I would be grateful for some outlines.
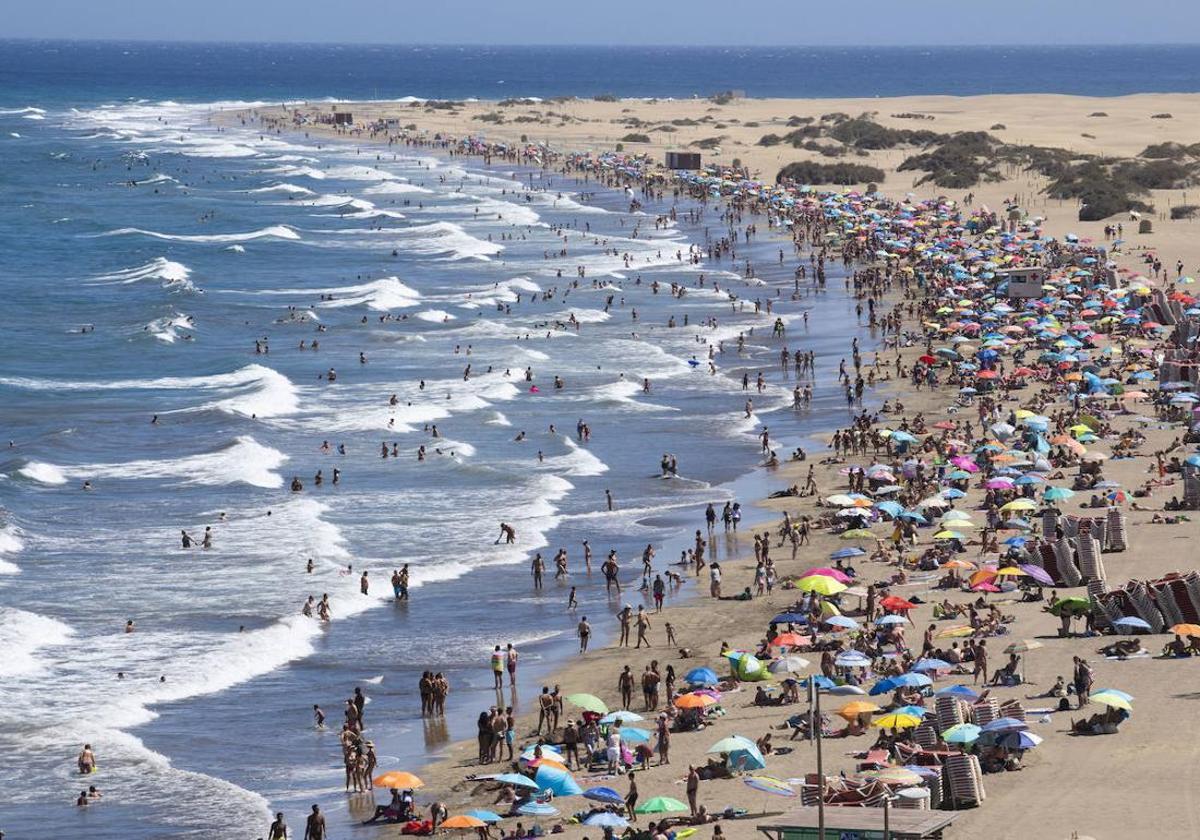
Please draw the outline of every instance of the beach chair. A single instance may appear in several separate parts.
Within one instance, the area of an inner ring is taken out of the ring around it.
[[[951,727],[966,722],[966,704],[956,697],[949,695],[942,695],[935,698],[935,718],[939,732],[944,732]]]

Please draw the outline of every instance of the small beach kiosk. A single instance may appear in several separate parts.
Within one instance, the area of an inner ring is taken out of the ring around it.
[[[825,807],[824,812],[824,840],[942,840],[944,829],[952,823],[957,814],[943,811],[868,807]],[[775,823],[756,826],[770,840],[820,840],[821,834],[820,808],[813,806],[803,806],[781,814]]]

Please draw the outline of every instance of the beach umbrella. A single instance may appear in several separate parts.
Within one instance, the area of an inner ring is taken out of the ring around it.
[[[1200,625],[1187,623],[1180,623],[1170,627],[1168,632],[1183,636],[1200,635]]]
[[[650,739],[652,734],[649,730],[633,727],[622,727],[620,731],[623,742],[636,743],[647,743]]]
[[[932,658],[924,659],[924,658],[913,664],[911,670],[919,672],[932,671],[947,671],[952,670],[954,666],[943,660]]]
[[[494,812],[484,809],[472,809],[463,813],[488,824],[496,823],[501,821],[502,817]]]
[[[875,536],[868,530],[864,528],[855,528],[842,532],[839,536],[840,539],[870,539]]]
[[[840,667],[868,667],[871,663],[872,659],[856,649],[840,653],[835,659],[835,664]]]
[[[978,699],[979,695],[976,691],[962,684],[955,684],[938,690],[934,693],[937,695],[952,695],[968,701],[973,702]]]
[[[845,590],[847,586],[834,578],[821,575],[815,575],[803,578],[796,583],[796,588],[802,591],[828,596],[837,594]]]
[[[542,743],[540,746],[542,757],[562,762],[564,758],[558,748],[550,744]],[[526,748],[521,754],[520,759],[526,761],[537,760],[538,745],[534,745]]]
[[[870,770],[859,773],[859,777],[877,780],[886,784],[899,785],[917,785],[923,781],[923,777],[918,773],[905,767],[890,766],[875,770]]]
[[[770,641],[771,646],[780,647],[797,647],[806,646],[810,643],[806,637],[796,633],[786,632],[780,634]]]
[[[807,615],[799,613],[786,612],[776,615],[771,621],[771,623],[779,624],[790,623],[807,623]]]
[[[1124,697],[1109,691],[1089,695],[1089,699],[1109,707],[1127,711],[1132,711],[1131,702]]]
[[[872,721],[871,725],[876,727],[888,729],[904,729],[913,728],[920,725],[922,719],[914,715],[906,714],[891,713],[882,716]]]
[[[1095,691],[1094,694],[1111,694],[1122,698],[1131,702],[1134,700],[1134,696],[1126,692],[1112,688],[1103,688]]]
[[[583,792],[582,796],[586,799],[599,802],[611,804],[624,804],[624,796],[612,788],[604,786],[599,786],[590,788]]]
[[[1036,509],[1036,504],[1028,499],[1017,499],[1007,503],[1001,507],[1001,511],[1007,512],[1014,511],[1032,511]]]
[[[806,668],[810,665],[809,661],[801,657],[793,655],[787,655],[779,658],[771,662],[768,666],[768,670],[774,674],[795,674]]]
[[[855,620],[843,615],[834,615],[824,619],[822,623],[846,629],[858,629],[861,625]]]
[[[1055,486],[1047,488],[1042,497],[1047,501],[1057,501],[1070,499],[1075,495],[1074,491],[1068,488]]]
[[[981,727],[981,731],[985,733],[994,733],[1028,729],[1027,723],[1011,717],[1002,717],[993,720]]]
[[[942,739],[947,743],[964,744],[968,744],[972,743],[978,739],[981,732],[981,728],[975,724],[963,723],[950,727],[942,733]]]
[[[822,567],[820,568],[812,568],[803,573],[799,578],[804,578],[812,576],[823,576],[832,578],[841,583],[849,585],[853,580],[850,576],[837,569]]]
[[[520,806],[516,813],[526,816],[542,817],[555,816],[559,814],[558,810],[549,804],[536,801],[532,801]]]
[[[895,713],[900,714],[909,714],[922,718],[933,713],[932,711],[923,707],[915,705],[906,705],[891,710]]]
[[[1023,750],[1033,748],[1044,742],[1042,737],[1034,733],[1026,731],[1015,731],[1007,734],[1000,738],[998,742],[999,745],[1008,749],[1018,749]]]
[[[932,679],[923,673],[916,673],[910,672],[902,674],[889,678],[897,687],[921,688],[932,685]]]
[[[831,690],[837,687],[837,684],[832,680],[822,675],[814,675],[800,681],[800,686],[807,687],[811,682],[819,690]]]
[[[629,827],[629,822],[623,817],[617,814],[609,812],[600,812],[592,815],[583,820],[583,824],[591,827],[610,828],[616,830],[623,831]],[[621,803],[625,802],[622,797]]]
[[[886,610],[902,611],[915,608],[916,605],[898,596],[892,595],[883,598],[879,603]]]
[[[835,713],[849,721],[851,721],[862,715],[882,711],[880,707],[873,703],[863,700],[857,700],[849,702]]]
[[[1056,616],[1061,616],[1065,614],[1072,615],[1082,615],[1088,612],[1091,608],[1091,604],[1088,598],[1080,596],[1069,596],[1056,600],[1049,608],[1049,612]]]
[[[785,781],[771,777],[763,776],[750,776],[743,779],[744,784],[752,789],[769,794],[789,797],[793,797],[797,795],[794,789]]]
[[[608,725],[617,722],[626,723],[642,721],[643,717],[633,712],[625,710],[617,710],[606,715],[599,720],[600,724]]]
[[[602,715],[607,714],[609,710],[604,702],[594,695],[585,693],[570,694],[565,698],[567,702],[587,711]]]
[[[710,696],[694,693],[687,693],[681,695],[675,699],[674,704],[677,708],[685,709],[689,708],[702,709],[716,704],[716,700]]]
[[[551,766],[543,765],[537,768],[535,779],[541,792],[550,791],[556,796],[570,796],[582,794],[582,789],[569,772]]]
[[[866,553],[863,549],[856,547],[845,547],[833,552],[830,556],[830,559],[846,559],[852,557],[865,555]]]
[[[497,775],[491,777],[491,780],[518,787],[534,790],[539,788],[538,784],[532,778],[516,773],[505,773]]]
[[[835,696],[863,696],[867,694],[865,690],[858,686],[849,684],[843,685],[835,685],[831,688],[827,689],[826,693]]]
[[[684,676],[684,682],[690,685],[714,685],[719,684],[720,680],[715,671],[710,668],[704,667],[699,667],[689,670]]]
[[[709,748],[708,753],[720,753],[728,755],[728,763],[731,768],[738,769],[743,771],[763,769],[765,765],[765,759],[755,742],[742,736],[733,735],[722,739]]]
[[[903,624],[908,623],[908,619],[906,617],[892,614],[893,615],[886,615],[877,620],[875,624],[884,626],[888,625]]]
[[[688,812],[690,807],[674,798],[662,796],[658,796],[650,799],[635,808],[635,812],[639,814],[669,813],[676,812]]]
[[[1046,586],[1054,586],[1053,578],[1043,569],[1038,566],[1030,564],[1019,564],[1019,568],[1023,571],[1032,579]]]
[[[1114,627],[1129,631],[1140,630],[1152,631],[1151,625],[1142,618],[1134,616],[1125,616],[1112,622]]]
[[[486,826],[485,821],[473,816],[464,814],[451,816],[439,824],[439,828],[448,829],[467,829],[482,828]]]
[[[377,776],[372,780],[375,787],[387,789],[392,788],[404,790],[424,787],[424,782],[414,774],[404,771],[390,771]]]

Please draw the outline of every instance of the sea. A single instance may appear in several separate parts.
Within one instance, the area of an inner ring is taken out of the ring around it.
[[[734,88],[759,97],[1056,91],[1099,95],[1200,89],[1198,48],[734,49],[509,48],[2,42],[0,52],[0,656],[0,824],[8,837],[251,838],[262,836],[273,811],[285,811],[294,831],[313,802],[328,812],[334,837],[369,836],[355,825],[370,801],[346,794],[337,735],[344,701],[360,685],[382,769],[419,769],[454,740],[472,736],[475,714],[496,701],[487,662],[492,646],[512,642],[523,655],[518,688],[499,699],[522,707],[574,647],[573,626],[586,613],[603,641],[622,602],[639,602],[640,552],[653,545],[660,571],[678,558],[709,503],[743,502],[743,534],[713,540],[719,559],[747,548],[746,530],[764,520],[751,503],[783,483],[764,468],[758,435],[766,425],[781,457],[848,419],[835,371],[854,337],[874,346],[835,265],[824,295],[795,280],[787,243],[765,228],[732,259],[691,264],[685,255],[728,232],[712,204],[696,222],[670,196],[630,212],[630,195],[556,172],[434,153],[268,133],[221,120],[232,109],[304,99],[597,95],[684,97]],[[799,412],[778,357],[784,348],[816,352],[815,401]],[[445,672],[452,686],[446,717],[422,720],[415,686],[423,670]],[[585,538],[600,563],[611,548],[620,556],[627,592],[614,599],[581,566]],[[411,567],[411,601],[397,604],[387,581],[402,563]],[[328,624],[301,615],[306,598],[328,594],[333,611]],[[98,772],[80,778],[74,759],[85,742],[98,753]],[[539,550],[550,567],[544,590],[533,590],[528,563]],[[181,530],[199,538],[211,526],[212,548],[181,548]],[[571,575],[555,582],[551,556],[566,547]],[[90,783],[105,795],[93,808],[72,804]],[[678,477],[663,479],[659,461],[667,452],[678,459]],[[498,541],[500,521],[516,527],[516,545]],[[329,714],[329,729],[313,727],[314,703]],[[581,606],[565,609],[573,585]]]

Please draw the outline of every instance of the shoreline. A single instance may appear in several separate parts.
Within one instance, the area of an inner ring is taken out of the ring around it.
[[[1098,797],[1102,783],[1096,769],[1089,765],[1085,771],[1077,771],[1070,784],[1071,794],[1087,804],[1087,816],[1082,810],[1073,815],[1049,815],[1045,807],[1027,807],[1018,815],[1011,809],[1015,803],[1028,801],[1021,794],[1028,789],[1019,787],[1008,777],[987,777],[990,793],[998,800],[962,815],[960,827],[998,837],[1021,836],[1021,832],[1052,824],[1067,831],[1088,826],[1087,819],[1104,819],[1109,824],[1121,825],[1130,837],[1155,836],[1166,824],[1161,817],[1146,822],[1156,825],[1134,824],[1121,820],[1112,803]],[[718,639],[729,642],[733,647],[752,649],[761,637],[761,632],[749,628],[756,626],[761,627],[767,613],[788,604],[788,596],[778,589],[773,596],[734,607],[735,617],[724,610],[714,614],[702,595],[686,604],[671,606],[669,614],[681,638],[697,638],[696,646],[712,647]],[[456,779],[470,763],[462,759],[470,754],[469,741],[453,745],[447,757],[425,771],[426,788],[434,797],[451,805],[452,814],[473,799],[464,789],[469,786]],[[778,719],[777,714],[747,704],[749,697],[736,691],[728,695],[729,718],[717,719],[701,738],[687,738],[689,742],[708,741],[720,734],[741,734],[752,738],[762,733],[762,727],[776,728],[769,721]],[[610,645],[584,663],[569,664],[553,673],[553,677],[564,685],[564,694],[584,690],[598,695],[607,702],[613,700],[615,686],[604,680],[596,668],[597,661],[613,665],[624,656]],[[1066,760],[1074,767],[1087,760],[1078,740],[1060,737],[1065,720],[1060,717],[1053,736],[1047,732],[1046,745],[1030,758],[1030,769],[1037,776],[1051,771],[1042,758]],[[944,390],[920,392],[922,399],[915,399],[911,390],[897,389],[904,395],[906,417],[918,411],[927,411],[937,416],[950,398]],[[1054,663],[1052,670],[1043,659],[1031,657],[1024,691],[1032,690],[1027,685],[1047,687],[1062,666]],[[813,535],[813,547],[801,555],[803,565],[820,564],[826,551],[840,545],[833,534],[819,533]],[[1045,623],[1039,607],[1001,598],[1004,610],[1011,610],[1019,622]],[[1139,722],[1147,721],[1152,727],[1170,713],[1163,708],[1162,698],[1145,698],[1139,708]],[[662,769],[653,767],[640,773],[658,793],[663,783],[680,785],[679,774],[669,767]],[[1061,639],[1056,645],[1058,652],[1090,656],[1099,642],[1085,638]],[[691,743],[680,749],[673,738],[672,755],[675,765],[679,766],[679,758],[701,764],[704,758],[700,743]],[[1154,574],[1173,568],[1171,558],[1161,554],[1154,564],[1140,563],[1137,572],[1123,571],[1120,576]],[[744,797],[739,785],[735,791],[722,789],[711,799],[704,795],[712,786],[707,784],[702,790],[702,801],[716,809],[733,795],[738,802]],[[749,821],[725,822],[726,836],[737,839],[754,836]],[[801,741],[790,758],[783,759],[786,766],[797,768],[811,766],[811,755],[797,763],[809,744]],[[1158,445],[1166,444],[1170,437],[1170,427],[1146,427],[1146,435]],[[834,771],[852,772],[854,763],[845,756],[827,756],[827,768],[832,762]],[[1131,486],[1137,482],[1133,464],[1114,465],[1115,471]],[[683,663],[680,668],[698,664],[710,664],[718,668],[714,650],[707,650],[694,662]],[[907,590],[928,597],[930,592],[928,579],[906,585]],[[744,541],[741,554],[735,545],[731,563],[738,567],[735,572],[744,572]],[[830,489],[839,487],[839,464],[833,464],[823,474],[833,481]],[[1137,749],[1137,744],[1130,745],[1127,738],[1116,748],[1124,754]],[[1109,560],[1115,566],[1123,566],[1131,557],[1128,553]],[[1164,755],[1161,760],[1174,767],[1182,756]],[[592,776],[586,781],[590,784],[603,783],[603,777]],[[811,512],[805,501],[799,510],[788,510],[792,513]],[[1066,226],[1061,223],[1050,227],[1061,235]],[[887,567],[879,568],[863,563],[872,572],[883,572]],[[577,828],[567,826],[567,834],[577,837]],[[783,561],[781,565],[793,572],[793,564]],[[822,479],[821,494],[828,492]],[[792,507],[786,500],[779,507]],[[910,327],[913,322],[906,318],[905,325]],[[1103,671],[1115,667],[1103,664]],[[776,775],[773,765],[768,771]],[[661,647],[650,649],[661,653]]]

